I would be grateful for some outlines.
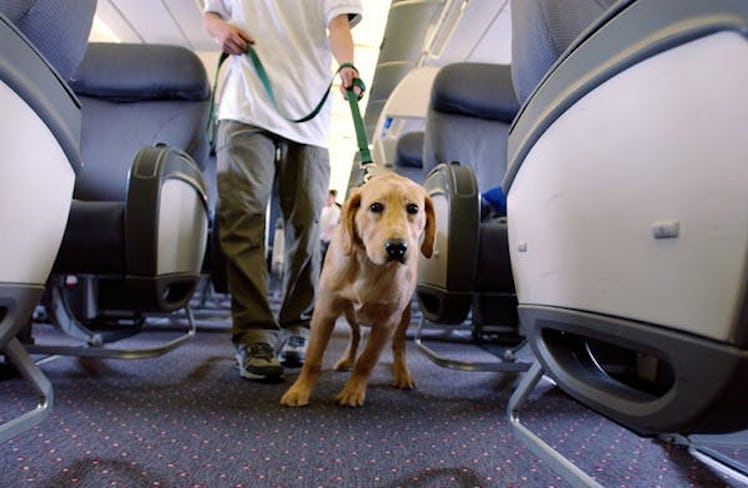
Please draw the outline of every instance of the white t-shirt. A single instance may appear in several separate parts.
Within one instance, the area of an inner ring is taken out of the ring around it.
[[[278,105],[286,116],[296,119],[306,115],[316,106],[332,78],[331,68],[333,60],[327,30],[330,21],[338,15],[349,14],[351,27],[360,21],[363,9],[360,0],[205,0],[205,12],[216,12],[224,19],[245,30],[256,41],[253,46],[265,68]],[[297,124],[289,122],[280,115],[267,95],[249,57],[230,55],[217,119],[230,119],[257,126],[297,142],[323,147],[327,147],[331,112],[331,94],[321,112],[312,120]]]
[[[341,209],[337,204],[333,203],[334,204],[327,205],[322,208],[320,219],[319,221],[320,225],[320,239],[325,242],[330,242],[335,229],[339,222],[341,214]]]

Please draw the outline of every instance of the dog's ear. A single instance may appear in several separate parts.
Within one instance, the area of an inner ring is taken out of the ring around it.
[[[430,258],[432,256],[434,248],[436,236],[436,221],[433,201],[431,199],[427,194],[424,202],[426,218],[426,223],[424,231],[424,238],[421,247],[421,252],[426,258]]]
[[[341,214],[342,236],[341,246],[345,255],[349,255],[352,251],[355,238],[355,216],[357,211],[360,206],[361,200],[360,190],[356,188],[353,189],[350,198],[344,202]]]

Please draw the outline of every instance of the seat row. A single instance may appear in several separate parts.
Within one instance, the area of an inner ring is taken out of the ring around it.
[[[16,0],[0,2],[0,103],[4,129],[0,133],[0,229],[0,354],[20,371],[40,398],[36,408],[0,426],[0,442],[45,419],[54,400],[51,386],[28,353],[63,354],[132,358],[161,354],[191,338],[195,329],[187,306],[202,275],[210,222],[209,188],[203,175],[209,160],[205,129],[208,118],[210,89],[202,63],[192,51],[174,46],[87,43],[96,5],[95,0]],[[181,337],[147,350],[116,350],[103,345],[140,330],[146,313],[169,313],[179,309],[187,310],[190,326]],[[48,319],[80,342],[80,347],[31,344],[27,333],[22,343],[18,334],[29,327],[32,314],[42,302]]]
[[[417,297],[425,319],[445,326],[470,323],[479,337],[492,327],[512,331],[531,348],[530,359],[517,360],[516,349],[495,365],[457,363],[424,351],[444,367],[525,372],[506,413],[517,437],[575,485],[588,486],[597,484],[520,422],[519,410],[541,376],[547,375],[576,400],[642,435],[677,436],[734,431],[748,427],[748,399],[741,391],[748,377],[748,192],[748,141],[742,134],[748,115],[748,3],[735,1],[689,0],[667,5],[655,0],[512,0],[513,53],[511,66],[463,63],[442,67],[434,80],[424,131],[405,134],[398,141],[393,169],[423,183],[436,203],[438,229],[436,258],[420,262]]]

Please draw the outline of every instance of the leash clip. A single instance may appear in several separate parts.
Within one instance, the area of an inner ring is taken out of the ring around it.
[[[363,183],[367,182],[373,177],[381,175],[387,173],[388,171],[387,169],[373,162],[363,163],[359,166],[363,171]]]

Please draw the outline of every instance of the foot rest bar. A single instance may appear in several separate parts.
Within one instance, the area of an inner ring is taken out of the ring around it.
[[[414,341],[422,353],[433,362],[439,366],[450,369],[470,372],[475,371],[502,372],[512,372],[517,373],[526,371],[530,368],[530,363],[502,360],[497,358],[497,361],[489,362],[455,360],[441,356],[424,344],[422,334],[423,329],[426,319],[422,318],[419,322],[414,337]]]
[[[120,349],[108,347],[88,345],[76,346],[52,345],[30,345],[26,348],[28,352],[33,354],[73,356],[115,359],[142,359],[158,357],[180,346],[193,338],[196,332],[196,326],[192,312],[189,307],[184,307],[189,325],[188,330],[183,334],[161,345],[147,348],[131,349]]]

